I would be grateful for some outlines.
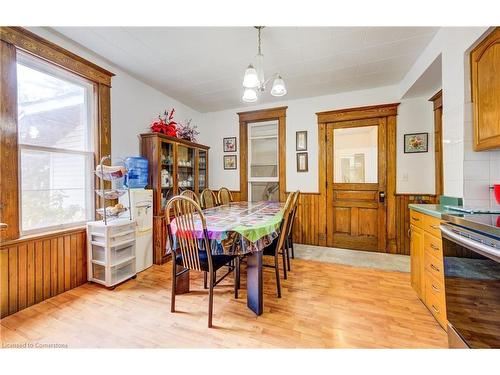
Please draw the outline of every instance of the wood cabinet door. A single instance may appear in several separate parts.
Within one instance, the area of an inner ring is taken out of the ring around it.
[[[410,229],[411,233],[410,248],[410,255],[411,277],[411,284],[414,289],[417,293],[420,298],[423,299],[424,292],[423,283],[423,261],[424,241],[423,230],[413,225],[411,225]]]
[[[471,76],[472,80],[471,84],[474,113],[474,147],[475,151],[500,148],[500,28],[497,27],[494,31],[485,38],[471,53]]]
[[[328,246],[371,251],[386,252],[387,227],[386,222],[386,205],[385,198],[387,175],[386,143],[387,145],[386,126],[387,119],[384,117],[331,123],[327,125],[327,230],[328,234],[327,241]]]

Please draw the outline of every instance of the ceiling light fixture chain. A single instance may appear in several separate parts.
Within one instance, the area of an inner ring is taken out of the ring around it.
[[[265,80],[263,65],[262,42],[262,30],[265,26],[255,26],[258,32],[258,53],[255,57],[255,64],[249,64],[245,72],[243,81],[244,93],[242,99],[246,102],[254,102],[258,100],[257,91],[264,92],[267,84],[272,79],[274,79],[271,91],[271,95],[276,96],[284,96],[287,92],[284,81],[279,73],[275,73]]]

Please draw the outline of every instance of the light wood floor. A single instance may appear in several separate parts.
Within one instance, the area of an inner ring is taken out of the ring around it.
[[[86,284],[0,320],[2,346],[15,343],[62,344],[71,347],[320,347],[333,348],[348,347],[371,348],[422,348],[447,347],[446,335],[411,289],[408,273],[392,272],[295,259],[289,279],[283,282],[283,299],[275,298],[274,270],[264,269],[264,314],[257,318],[246,306],[246,295],[243,289],[238,300],[234,300],[230,277],[216,288],[214,302],[214,329],[207,329],[207,291],[203,289],[202,276],[192,272],[191,293],[177,297],[177,314],[169,313],[171,265],[155,266],[138,275],[137,280],[131,280],[111,291],[94,284]],[[245,286],[244,271],[241,287]]]

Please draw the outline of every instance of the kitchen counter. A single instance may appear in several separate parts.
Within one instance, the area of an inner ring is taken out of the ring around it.
[[[435,217],[441,219],[443,215],[447,214],[450,215],[463,216],[463,213],[445,208],[446,207],[436,204],[409,204],[409,208],[418,212]]]

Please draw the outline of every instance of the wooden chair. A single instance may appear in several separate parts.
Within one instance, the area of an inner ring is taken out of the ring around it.
[[[278,298],[281,298],[281,290],[279,272],[279,256],[282,255],[283,263],[284,274],[286,279],[286,257],[284,248],[284,244],[286,239],[287,233],[287,229],[290,218],[292,198],[292,194],[289,195],[286,202],[284,207],[283,218],[280,228],[280,232],[277,238],[269,245],[263,250],[263,256],[274,257],[274,265],[263,264],[264,267],[274,268],[275,270],[277,289],[277,294]]]
[[[177,277],[190,270],[201,271],[209,275],[209,295],[208,328],[212,327],[213,303],[213,290],[216,285],[232,272],[235,270],[234,261],[238,261],[237,256],[227,255],[212,255],[206,224],[206,220],[200,207],[194,200],[184,196],[175,196],[169,200],[165,209],[168,234],[172,244],[171,220],[175,217],[175,222],[177,229],[176,237],[177,243],[176,249],[172,251],[175,260],[172,265],[172,281],[171,304],[171,312],[175,312],[176,282]],[[203,239],[198,239],[194,233],[195,227],[194,218],[197,214],[201,220],[203,231]],[[228,266],[228,272],[223,275],[218,281],[216,278],[216,271],[224,266]],[[236,278],[238,272],[234,272],[235,278],[234,287],[236,297],[238,281]],[[177,264],[184,268],[181,272],[177,272]],[[173,212],[171,216],[171,209]]]
[[[210,189],[208,188],[204,189],[200,195],[200,199],[201,205],[203,209],[212,208],[218,205],[217,195]]]
[[[228,204],[234,201],[233,200],[232,194],[229,189],[225,188],[226,187],[221,187],[218,192],[218,201],[220,205]]]
[[[185,190],[180,193],[181,196],[185,196],[193,200],[199,205],[200,205],[200,202],[198,197],[195,192],[194,192],[191,190]]]
[[[292,259],[294,259],[293,236],[293,227],[298,206],[298,199],[300,195],[300,191],[298,190],[292,194],[294,195],[291,205],[291,218],[289,224],[287,237],[285,242],[285,246],[287,259],[287,267],[289,272],[291,270],[290,263],[290,250]]]

